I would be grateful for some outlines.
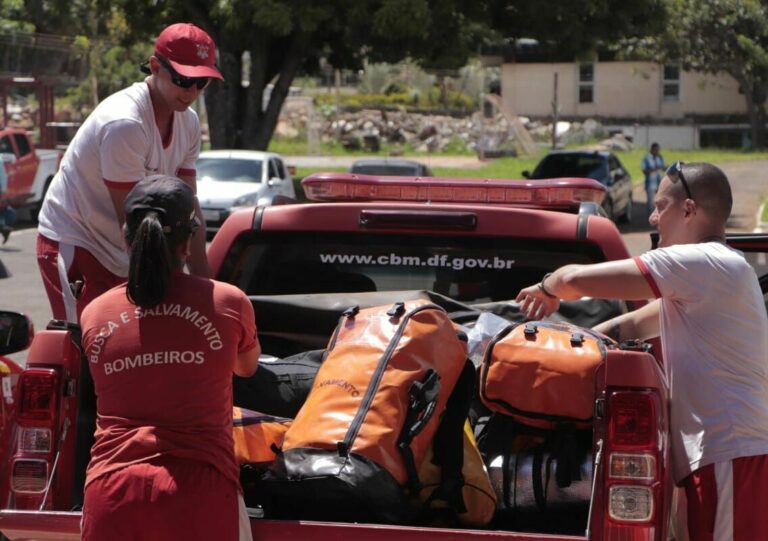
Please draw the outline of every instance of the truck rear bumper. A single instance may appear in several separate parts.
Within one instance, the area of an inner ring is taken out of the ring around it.
[[[394,539],[401,541],[489,541],[493,540],[516,541],[569,541],[584,540],[583,537],[518,533],[498,531],[490,531],[356,524],[329,523],[301,521],[280,521],[251,519],[253,538],[261,540],[308,539],[315,541],[330,541],[344,538],[362,541],[390,541]],[[12,541],[60,541],[80,540],[80,512],[25,511],[1,510],[0,515],[0,531]]]

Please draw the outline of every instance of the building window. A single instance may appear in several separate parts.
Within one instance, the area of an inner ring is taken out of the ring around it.
[[[579,103],[594,103],[594,63],[579,63],[578,99]]]
[[[675,102],[680,100],[680,67],[677,65],[663,65],[662,95],[663,101],[668,102]]]

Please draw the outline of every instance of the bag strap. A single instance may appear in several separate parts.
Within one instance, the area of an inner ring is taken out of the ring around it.
[[[435,411],[441,386],[439,374],[430,368],[421,382],[417,381],[413,382],[409,390],[409,404],[404,423],[398,441],[398,446],[403,456],[408,478],[407,485],[409,489],[415,492],[419,489],[418,471],[410,444],[415,437],[425,428]]]
[[[433,448],[434,463],[441,468],[441,481],[427,501],[438,499],[445,500],[458,515],[467,511],[463,496],[464,477],[462,473],[464,461],[464,429],[474,391],[476,375],[476,370],[471,361],[467,360],[446,405],[444,413],[434,439]]]

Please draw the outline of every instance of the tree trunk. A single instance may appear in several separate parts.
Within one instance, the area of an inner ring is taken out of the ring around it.
[[[241,135],[239,129],[231,129],[231,127],[240,127],[241,123],[239,103],[243,90],[241,81],[242,77],[242,68],[241,63],[242,55],[241,51],[226,50],[223,46],[219,48],[219,68],[226,81],[214,81],[207,89],[205,95],[205,103],[207,111],[211,148],[241,148]]]
[[[269,101],[258,123],[254,127],[253,140],[248,141],[248,148],[263,150],[267,149],[277,124],[283,104],[298,70],[304,60],[306,47],[306,36],[300,32],[294,32],[289,45],[285,53],[280,72],[272,90]],[[259,104],[263,92],[263,88],[258,94]],[[249,93],[256,90],[253,86],[249,88]],[[251,51],[252,56],[255,51]]]
[[[748,118],[750,123],[751,147],[752,150],[757,150],[765,147],[765,93],[760,90],[751,78],[743,77],[740,81],[744,93],[747,109]]]
[[[244,148],[263,150],[267,150],[267,145],[258,146],[257,141],[260,127],[264,122],[264,93],[268,82],[268,73],[269,41],[260,39],[257,35],[249,45],[249,50],[251,57],[251,63],[249,73],[249,86],[246,91],[243,114],[239,122],[243,122],[243,140]]]

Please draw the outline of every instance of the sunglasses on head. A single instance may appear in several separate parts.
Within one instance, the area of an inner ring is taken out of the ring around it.
[[[672,183],[677,183],[678,179],[679,179],[683,186],[685,190],[686,194],[689,199],[693,200],[692,194],[688,184],[683,174],[682,167],[685,162],[677,161],[667,169],[666,174],[669,178]]]
[[[206,77],[186,77],[177,73],[166,59],[160,56],[156,56],[160,64],[168,71],[172,81],[178,87],[185,89],[189,89],[194,85],[198,90],[202,90],[206,88],[210,82],[210,78]]]

